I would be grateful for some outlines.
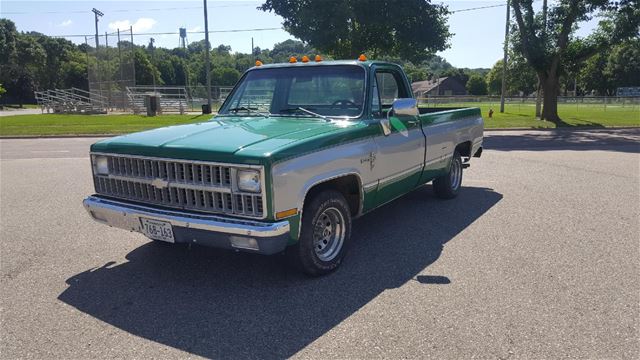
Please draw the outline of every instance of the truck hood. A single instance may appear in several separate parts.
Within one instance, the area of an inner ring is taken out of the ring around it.
[[[207,122],[167,127],[115,137],[93,144],[90,151],[157,157],[226,162],[241,162],[254,164],[261,163],[280,148],[328,133],[334,132],[354,125],[358,122],[339,121],[329,122],[320,119],[301,117],[216,117]]]

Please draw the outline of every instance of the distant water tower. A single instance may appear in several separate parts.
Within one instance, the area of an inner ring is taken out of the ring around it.
[[[186,28],[179,28],[180,43],[180,47],[184,49],[186,48],[187,44],[187,32]]]
[[[187,32],[186,28],[179,28],[180,43],[180,47],[184,50],[182,55],[186,60],[187,52],[186,48],[188,44],[187,41]],[[187,98],[190,98],[190,90],[188,74],[187,67],[183,65],[184,75],[184,83],[187,93]]]

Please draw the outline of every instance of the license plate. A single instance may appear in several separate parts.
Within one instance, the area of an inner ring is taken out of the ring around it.
[[[141,217],[142,231],[147,237],[153,239],[173,243],[175,242],[171,224],[168,222],[150,219],[142,218]]]

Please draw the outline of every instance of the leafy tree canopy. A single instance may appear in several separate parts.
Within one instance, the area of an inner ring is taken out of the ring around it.
[[[638,0],[607,1],[603,0],[562,0],[551,2],[546,15],[541,11],[534,11],[533,0],[511,0],[516,22],[516,47],[536,72],[544,93],[544,101],[543,118],[556,122],[560,121],[557,111],[557,96],[559,91],[560,75],[570,67],[576,68],[584,61],[598,52],[629,38],[637,38],[639,34],[640,16],[640,5]],[[597,15],[602,15],[598,29],[585,38],[577,38],[574,34],[578,24]]]
[[[469,78],[466,84],[466,88],[469,94],[474,95],[487,95],[487,86],[484,77],[478,74],[472,74]]]
[[[447,23],[448,10],[445,6],[432,4],[429,0],[392,0],[380,1],[358,0],[266,0],[260,8],[264,11],[272,11],[284,18],[284,27],[291,34],[314,47],[337,58],[343,59],[356,58],[360,53],[367,52],[373,59],[383,55],[398,56],[407,60],[415,61],[448,47],[448,41],[451,35]]]

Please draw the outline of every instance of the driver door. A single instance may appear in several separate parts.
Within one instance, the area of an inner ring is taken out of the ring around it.
[[[378,185],[376,194],[375,203],[380,205],[406,193],[418,185],[423,170],[426,140],[419,121],[417,117],[397,117],[392,114],[389,118],[391,130],[390,135],[384,135],[381,130],[381,135],[374,138],[378,149],[375,162],[374,174],[378,180]],[[377,67],[373,76],[372,113],[374,119],[378,121],[386,117],[391,108],[393,101],[398,98],[411,98],[412,96],[403,74],[395,67]]]

